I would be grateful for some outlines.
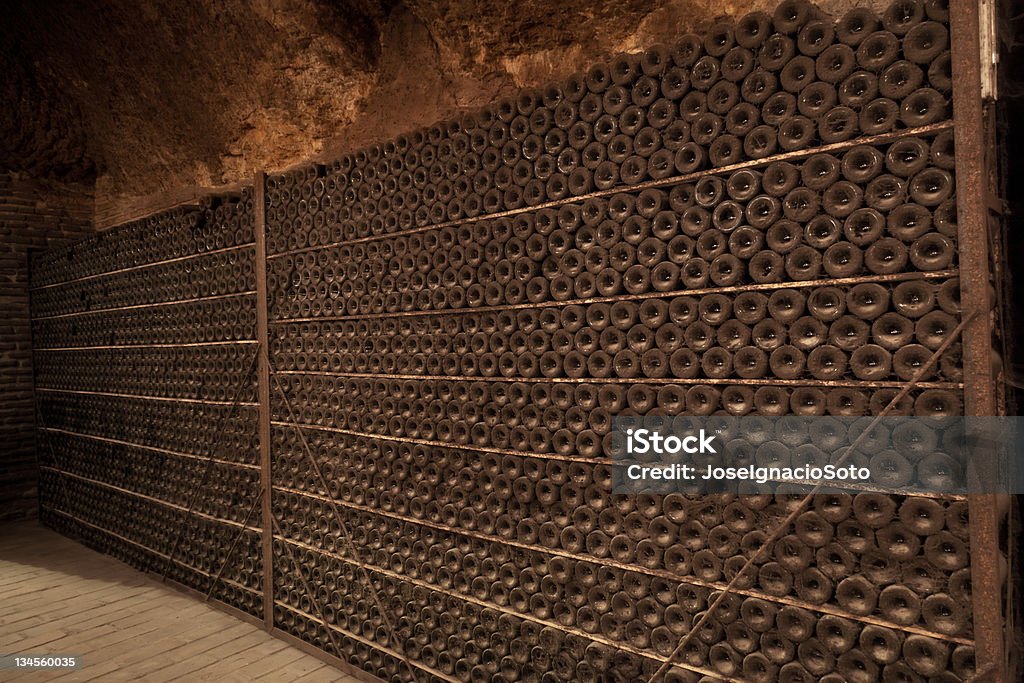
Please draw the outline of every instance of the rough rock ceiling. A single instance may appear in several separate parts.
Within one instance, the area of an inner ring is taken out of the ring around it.
[[[0,163],[35,173],[66,171],[76,155],[84,171],[92,167],[126,190],[141,188],[160,176],[217,180],[232,157],[242,153],[237,145],[255,130],[275,131],[282,145],[292,146],[291,138],[316,137],[352,113],[354,102],[349,93],[361,88],[379,60],[379,25],[388,7],[356,0],[337,3],[223,0],[111,0],[99,3],[54,2],[40,3],[30,0],[10,5],[1,28],[5,59],[21,77],[6,85],[14,101],[25,102],[26,115],[2,115],[4,148]],[[74,133],[74,142],[57,159],[47,159],[44,152],[54,127]]]
[[[6,4],[0,28],[0,68],[4,69],[3,99],[12,105],[0,107],[0,168],[74,180],[97,180],[97,195],[139,196],[183,186],[224,184],[249,177],[255,169],[279,169],[321,153],[334,153],[434,121],[458,107],[480,105],[517,87],[564,75],[602,54],[646,44],[672,33],[706,24],[723,13],[742,13],[771,3],[766,0],[621,0],[612,4],[590,0],[418,0],[373,2],[369,0],[110,0],[97,2],[14,0]],[[855,4],[833,0],[830,5]]]

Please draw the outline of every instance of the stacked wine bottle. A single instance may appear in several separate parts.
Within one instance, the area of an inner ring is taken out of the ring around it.
[[[961,320],[948,12],[942,0],[898,0],[880,15],[861,7],[835,18],[800,0],[784,0],[769,14],[757,12],[606,63],[330,162],[267,177],[263,207],[251,192],[145,220],[36,261],[34,296],[46,521],[141,566],[155,566],[252,614],[261,614],[263,561],[272,562],[274,626],[387,681],[645,681],[672,656],[665,680],[680,683],[723,681],[962,681],[974,674],[967,503],[953,496],[925,498],[874,491],[820,495],[762,552],[771,531],[794,511],[797,495],[613,495],[609,440],[614,416],[817,416],[841,425],[889,410],[895,415],[950,416],[962,414],[963,350],[951,336]],[[273,541],[270,557],[260,555],[258,522],[246,518],[257,491],[253,278],[265,266],[268,289]],[[872,454],[891,478],[943,468],[908,441],[905,447]],[[258,264],[250,247],[257,212],[265,212],[267,260]],[[211,582],[235,534],[243,539],[222,582]],[[812,461],[826,447],[809,436],[793,449]],[[710,615],[706,614],[750,559],[757,558]],[[778,449],[769,428],[751,449]]]
[[[267,179],[271,363],[277,376],[272,402],[277,620],[293,633],[387,680],[599,681],[613,671],[624,681],[650,678],[796,502],[792,496],[613,496],[608,452],[613,416],[831,416],[846,420],[881,413],[913,377],[922,382],[892,409],[898,415],[959,415],[962,411],[962,349],[949,339],[960,319],[948,12],[940,2],[897,2],[879,16],[860,7],[835,20],[806,3],[786,1],[773,12],[715,24],[707,33],[612,59],[577,75],[339,159]],[[819,497],[756,562],[669,667],[667,681],[802,681],[961,680],[973,672],[965,502],[867,492]],[[944,466],[914,453],[891,451],[877,464],[895,476]],[[804,443],[799,456],[812,459],[821,444]],[[917,374],[943,348],[926,375]]]
[[[248,187],[235,196],[207,196],[195,207],[176,209],[115,228],[67,248],[39,255],[32,264],[32,301],[41,512],[44,523],[135,566],[165,576],[251,614],[261,614],[263,573],[258,526],[245,516],[260,493],[255,400],[255,216],[253,189]],[[231,557],[226,555],[237,534],[239,540]]]

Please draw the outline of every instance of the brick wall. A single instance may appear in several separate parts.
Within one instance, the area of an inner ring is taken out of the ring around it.
[[[21,175],[0,173],[0,521],[36,515],[36,475],[31,330],[29,317],[28,254],[30,250],[43,249],[86,236],[92,231],[93,200],[91,194],[81,189],[34,181]]]

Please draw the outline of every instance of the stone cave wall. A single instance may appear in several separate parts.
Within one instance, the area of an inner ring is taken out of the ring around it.
[[[188,2],[110,0],[94,7],[16,0],[0,26],[0,44],[7,44],[8,72],[19,74],[17,96],[45,114],[47,130],[66,128],[73,143],[59,149],[62,174],[72,167],[96,181],[96,225],[104,229],[204,195],[208,188],[227,189],[249,181],[256,170],[275,172],[318,158],[327,159],[450,117],[460,110],[484,106],[523,87],[541,86],[616,52],[636,50],[704,28],[720,18],[775,8],[774,0],[626,0],[611,4],[584,0],[527,0],[513,4],[491,0],[477,2],[329,0],[192,1]],[[29,150],[46,149],[32,116],[3,121],[4,135]],[[885,1],[820,0],[821,9],[836,16],[857,5],[884,6]]]

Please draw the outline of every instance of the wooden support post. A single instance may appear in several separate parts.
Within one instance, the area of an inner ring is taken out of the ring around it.
[[[262,498],[262,548],[264,627],[271,632],[273,628],[274,587],[273,582],[273,525],[271,501],[270,420],[270,401],[268,335],[268,297],[266,267],[267,263],[266,240],[266,199],[265,195],[266,177],[264,172],[256,172],[254,206],[255,212],[255,250],[258,362],[258,436],[260,455]]]

